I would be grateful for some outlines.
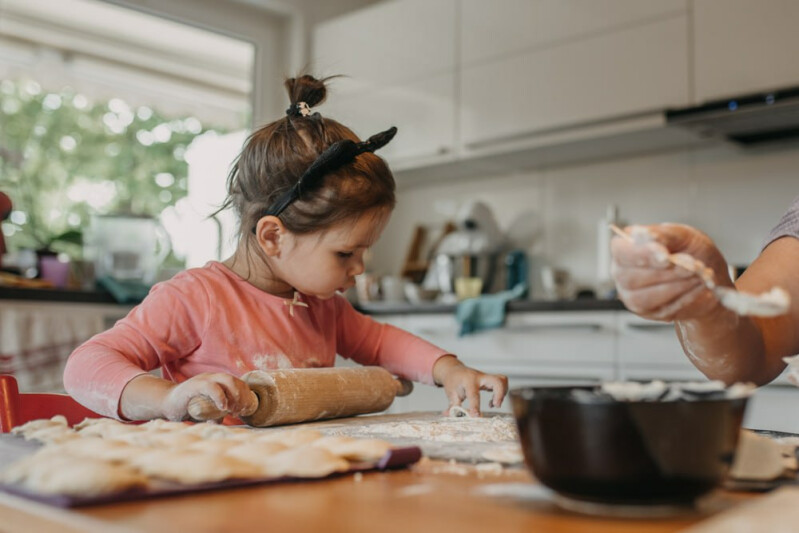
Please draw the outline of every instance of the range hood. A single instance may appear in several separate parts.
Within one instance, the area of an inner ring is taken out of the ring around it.
[[[699,106],[666,112],[667,125],[688,129],[701,136],[709,138],[722,138],[744,146],[756,146],[770,142],[799,139],[799,86],[772,92],[752,94],[710,102]]]

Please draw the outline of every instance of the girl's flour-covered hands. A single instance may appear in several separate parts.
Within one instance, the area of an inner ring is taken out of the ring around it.
[[[447,355],[438,359],[433,368],[433,375],[435,383],[444,387],[447,396],[449,400],[449,406],[444,414],[448,414],[450,409],[455,406],[460,406],[464,400],[468,400],[469,412],[470,416],[480,416],[480,390],[489,390],[493,392],[490,407],[497,408],[501,406],[508,388],[508,382],[507,377],[500,375],[487,374],[466,366],[453,355]]]
[[[231,375],[222,373],[204,373],[193,377],[173,387],[163,400],[161,409],[165,418],[177,421],[189,418],[188,409],[188,404],[194,397],[203,396],[211,400],[220,411],[224,411],[233,416],[240,416],[249,406],[250,389],[243,381]]]
[[[164,418],[176,421],[188,419],[188,405],[193,398],[203,396],[211,400],[218,409],[237,417],[249,408],[251,395],[249,387],[241,380],[231,375],[222,373],[203,373],[195,376],[179,384],[176,384],[148,374],[143,374],[130,381],[124,389],[120,400],[119,413],[123,418],[130,420],[147,420],[155,418]]]

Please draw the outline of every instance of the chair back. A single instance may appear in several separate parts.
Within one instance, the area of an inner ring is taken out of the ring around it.
[[[65,394],[39,393],[20,393],[16,380],[12,375],[2,374],[0,378],[0,433],[6,433],[15,427],[36,419],[50,418],[56,415],[63,415],[71,426],[80,422],[86,418],[98,418],[102,416],[83,406],[70,396]]]

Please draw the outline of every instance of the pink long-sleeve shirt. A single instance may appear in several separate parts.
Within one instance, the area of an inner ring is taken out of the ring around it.
[[[303,295],[299,298],[308,307],[293,306],[293,317],[286,299],[263,292],[218,262],[210,262],[203,267],[184,271],[168,281],[155,285],[145,300],[112,328],[91,338],[70,355],[64,373],[66,391],[84,405],[100,414],[119,418],[119,403],[123,389],[133,378],[160,367],[164,379],[181,382],[200,373],[221,372],[239,376],[249,371],[285,368],[331,367],[337,354],[365,365],[378,365],[401,377],[433,385],[432,369],[436,361],[447,352],[405,331],[376,321],[358,312],[341,295],[325,300]]]

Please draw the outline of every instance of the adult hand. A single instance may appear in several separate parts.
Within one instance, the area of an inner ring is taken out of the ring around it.
[[[252,395],[248,386],[241,380],[231,375],[222,373],[205,373],[200,374],[172,387],[161,403],[161,411],[166,419],[178,421],[189,418],[188,409],[189,402],[195,397],[204,396],[211,400],[218,409],[234,416],[238,416],[251,413],[252,408],[251,401]]]
[[[492,398],[489,405],[494,408],[500,407],[506,394],[508,387],[508,378],[502,375],[487,374],[465,366],[455,356],[449,355],[441,358],[436,362],[433,371],[435,382],[443,386],[450,404],[444,414],[449,414],[450,409],[455,406],[461,406],[464,400],[468,401],[469,411],[470,416],[480,416],[480,390],[492,390]]]
[[[648,226],[631,226],[624,230],[633,237],[634,243],[617,235],[611,242],[612,264],[612,274],[617,286],[619,297],[630,310],[643,317],[663,321],[684,320],[707,316],[721,305],[699,275],[671,263],[668,258],[670,254],[686,254],[701,261],[712,270],[717,285],[732,286],[723,256],[710,238],[700,231],[689,226],[677,224],[660,224]]]

